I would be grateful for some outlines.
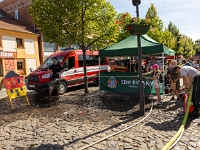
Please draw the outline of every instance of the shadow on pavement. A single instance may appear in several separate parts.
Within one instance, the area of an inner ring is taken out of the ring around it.
[[[62,146],[58,144],[52,145],[54,144],[41,144],[41,145],[37,147],[31,146],[26,150],[43,150],[50,149],[55,150],[53,149],[58,150],[63,150],[63,146]]]
[[[174,119],[167,122],[167,121],[160,123],[151,122],[151,121],[145,124],[145,126],[149,126],[156,130],[169,131],[178,131],[182,123],[184,116],[185,115],[181,112],[179,113],[175,116],[174,117],[173,115]],[[189,128],[191,123],[192,122],[194,118],[192,117],[188,117],[187,121],[185,125],[185,129]],[[163,115],[159,116],[162,117],[162,116]]]
[[[69,146],[78,142],[84,140],[88,138],[96,135],[101,133],[105,133],[105,132],[114,128],[116,128],[120,126],[121,125],[123,125],[136,119],[139,117],[139,112],[137,111],[136,110],[133,114],[134,117],[133,117],[130,119],[125,120],[119,123],[117,123],[113,125],[109,126],[109,127],[99,131],[85,136],[81,138],[73,139],[75,140],[68,142],[70,143],[68,143],[61,145],[63,146],[59,145],[61,149],[62,148],[66,146]],[[42,148],[52,146],[52,147],[54,146],[55,148],[55,145],[47,144],[45,145],[43,144],[39,146],[34,148],[32,145],[29,149],[28,147],[28,150],[41,150],[39,149],[44,150],[40,148]]]

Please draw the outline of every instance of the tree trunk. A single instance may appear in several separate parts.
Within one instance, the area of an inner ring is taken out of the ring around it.
[[[84,48],[82,49],[83,55],[83,60],[84,74],[84,94],[87,95],[85,94],[89,93],[88,86],[88,80],[86,66],[86,49]]]

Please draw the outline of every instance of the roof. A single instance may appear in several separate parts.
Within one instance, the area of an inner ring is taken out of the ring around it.
[[[19,77],[21,75],[19,75],[13,71],[12,70],[8,72],[4,78],[10,78],[15,77]]]
[[[196,42],[200,42],[200,39],[199,39],[197,40],[196,41]]]
[[[198,52],[191,58],[195,58],[193,59],[197,58],[196,59],[199,58],[200,58],[200,52]]]
[[[12,16],[4,11],[5,10],[0,9],[0,29],[15,31],[20,32],[32,34],[37,34],[37,32],[32,29],[31,28],[27,26],[22,24],[21,22],[17,20]]]
[[[103,49],[99,51],[100,56],[106,57],[121,56],[126,56],[124,55],[131,56],[137,56],[138,54],[138,50],[137,37],[135,34],[134,36],[130,36],[127,38],[109,47]],[[171,50],[164,45],[157,42],[152,39],[146,35],[141,35],[140,38],[142,50],[142,54],[159,54],[159,55],[164,52],[165,55],[174,56],[174,52],[175,51]]]

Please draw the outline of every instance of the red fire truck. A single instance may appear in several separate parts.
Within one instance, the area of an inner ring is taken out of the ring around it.
[[[56,57],[58,61],[66,70],[61,74],[60,83],[60,94],[64,94],[68,89],[68,87],[76,86],[79,85],[84,84],[84,80],[83,59],[83,55],[82,50],[65,50],[67,51],[57,52],[51,55],[42,63],[40,67],[39,67],[34,71],[29,74],[27,78],[27,88],[30,90],[35,90],[36,92],[47,91],[48,91],[49,87],[48,86],[49,82],[51,81],[50,74],[51,71],[47,69],[53,64],[53,63],[52,59]],[[91,51],[87,50],[86,53],[86,67],[87,71],[88,83],[93,82],[98,82],[98,78],[99,70],[102,71],[107,71],[108,67],[107,63],[107,59],[103,58],[100,58],[100,66],[99,63],[98,51]]]

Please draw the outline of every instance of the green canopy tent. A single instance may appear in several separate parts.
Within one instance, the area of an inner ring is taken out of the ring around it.
[[[132,93],[138,93],[139,91],[137,84],[138,84],[138,79],[133,78],[133,76],[137,74],[130,72],[117,73],[119,72],[101,72],[100,75],[100,90],[107,90],[119,92]],[[138,54],[137,36],[136,35],[134,36],[130,36],[127,38],[113,45],[103,49],[99,50],[99,57],[105,57],[126,56],[137,56]],[[174,56],[175,54],[173,50],[171,50],[164,45],[157,42],[152,39],[146,35],[141,35],[141,42],[142,54],[145,55],[149,54],[158,55],[162,55],[163,59],[163,64],[164,62],[164,55],[170,56]],[[144,78],[144,86],[145,86],[144,90],[145,94],[151,94],[152,91],[149,88],[149,83]]]
[[[137,37],[136,35],[134,36],[130,36],[127,38],[111,46],[100,50],[99,52],[99,56],[101,57],[105,57],[122,56],[126,56],[124,55],[132,56],[136,56],[138,55],[137,48],[138,50],[137,41]],[[154,54],[156,55],[164,53],[164,55],[174,56],[175,54],[173,50],[171,50],[162,44],[159,43],[155,41],[146,35],[141,35],[141,40],[142,54]]]

